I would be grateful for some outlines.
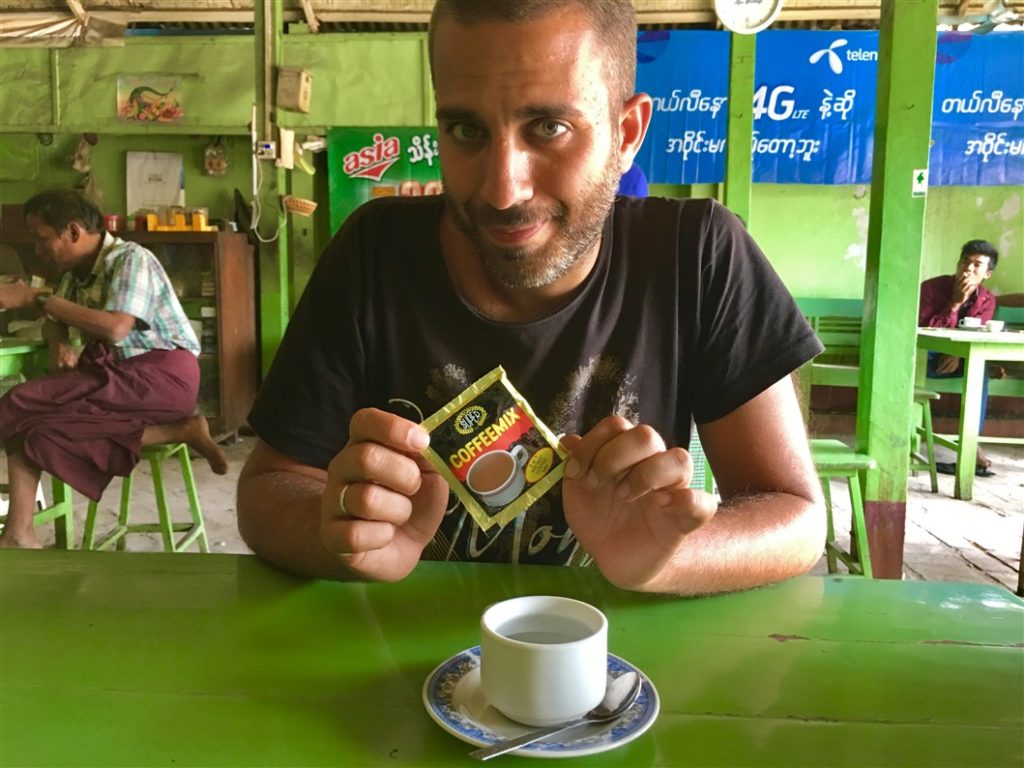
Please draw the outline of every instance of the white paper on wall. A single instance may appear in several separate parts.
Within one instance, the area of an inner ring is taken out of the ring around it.
[[[167,206],[185,206],[183,154],[177,153],[128,151],[127,155],[126,178],[126,214],[131,216],[141,209],[157,210]]]

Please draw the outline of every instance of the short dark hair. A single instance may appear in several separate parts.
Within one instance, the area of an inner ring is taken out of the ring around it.
[[[971,255],[976,255],[987,256],[989,259],[989,270],[993,271],[996,267],[999,255],[997,250],[993,244],[984,240],[970,240],[962,246],[959,259],[961,260]]]
[[[488,20],[495,20],[517,24],[530,22],[560,9],[577,8],[582,10],[589,21],[598,39],[608,53],[604,66],[611,100],[623,103],[635,93],[637,24],[635,11],[631,0],[437,0],[432,11],[428,33],[428,48],[432,78],[434,66],[433,57],[436,24],[443,18],[451,18],[460,24],[469,25]]]
[[[31,214],[37,216],[58,233],[64,232],[72,221],[80,223],[87,232],[94,233],[101,231],[103,227],[103,218],[99,209],[78,191],[67,189],[54,189],[39,193],[30,198],[23,206],[23,212],[26,217]]]

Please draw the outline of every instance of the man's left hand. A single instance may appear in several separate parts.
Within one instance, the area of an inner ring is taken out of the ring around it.
[[[935,372],[939,374],[948,374],[957,371],[961,361],[961,358],[949,355],[941,354],[935,366]]]
[[[621,588],[643,590],[657,576],[680,548],[683,538],[713,518],[717,510],[717,501],[707,493],[688,487],[692,477],[692,464],[689,454],[682,448],[667,448],[661,436],[648,425],[635,426],[622,417],[612,416],[603,420],[584,436],[568,435],[561,441],[570,454],[562,489],[565,516],[581,546],[591,555],[606,578]]]
[[[0,309],[18,309],[32,305],[38,292],[38,291],[20,280],[13,282],[0,284]]]

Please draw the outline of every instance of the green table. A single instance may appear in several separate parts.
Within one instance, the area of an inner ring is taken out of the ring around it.
[[[440,660],[477,643],[477,620],[485,605],[508,596],[534,593],[565,594],[596,604],[609,614],[609,648],[650,675],[662,696],[661,714],[649,732],[619,749],[573,761],[585,766],[1015,766],[1024,761],[1024,601],[997,587],[929,582],[876,581],[844,577],[805,577],[759,591],[687,600],[620,592],[592,569],[423,563],[404,583],[370,585],[304,581],[279,573],[252,556],[2,551],[0,555],[0,765],[205,766],[470,766],[469,747],[437,727],[421,707],[421,684]],[[500,765],[538,765],[524,758],[507,755]]]
[[[1017,331],[1007,331],[992,333],[986,331],[922,328],[917,331],[917,346],[919,350],[938,352],[965,359],[958,438],[953,442],[943,441],[955,450],[957,455],[957,467],[954,490],[955,498],[972,500],[976,453],[978,441],[981,401],[986,363],[990,361],[1024,361],[1024,334]],[[918,386],[927,387],[923,353],[918,365]]]

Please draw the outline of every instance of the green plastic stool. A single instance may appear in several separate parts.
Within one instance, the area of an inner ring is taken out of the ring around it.
[[[148,460],[151,468],[159,519],[158,523],[133,523],[129,522],[131,507],[132,475],[125,477],[122,483],[118,526],[97,543],[94,539],[94,528],[98,502],[90,501],[87,512],[82,548],[86,550],[103,550],[115,544],[118,550],[124,550],[126,534],[160,532],[165,552],[181,552],[197,542],[201,553],[209,552],[205,528],[186,445],[182,443],[147,446],[142,449],[140,458]],[[162,468],[163,461],[178,454],[189,503],[191,522],[172,522],[166,497]],[[185,533],[180,539],[175,542],[175,533]]]
[[[873,578],[869,548],[864,519],[864,508],[860,485],[860,474],[877,467],[876,461],[868,455],[857,452],[839,440],[829,439],[811,439],[810,443],[812,458],[822,485],[826,503],[827,527],[825,550],[829,573],[837,573],[837,561],[842,561],[851,573]],[[835,542],[832,503],[829,480],[835,478],[846,478],[851,502],[851,551],[844,550]]]
[[[52,503],[47,507],[40,488],[37,498],[37,505],[40,509],[33,515],[33,525],[37,526],[50,522],[54,523],[56,548],[63,549],[70,549],[74,541],[74,525],[72,491],[69,485],[51,476]],[[0,484],[0,492],[7,493],[8,489],[6,484]],[[0,515],[0,528],[6,522],[6,515]]]
[[[941,398],[938,392],[922,388],[914,388],[914,403],[920,407],[921,417],[919,423],[914,426],[913,443],[909,468],[911,471],[928,470],[930,478],[931,492],[938,493],[938,485],[934,435],[932,424],[931,409],[931,401]],[[925,455],[920,454],[920,445],[923,438],[925,448]]]

